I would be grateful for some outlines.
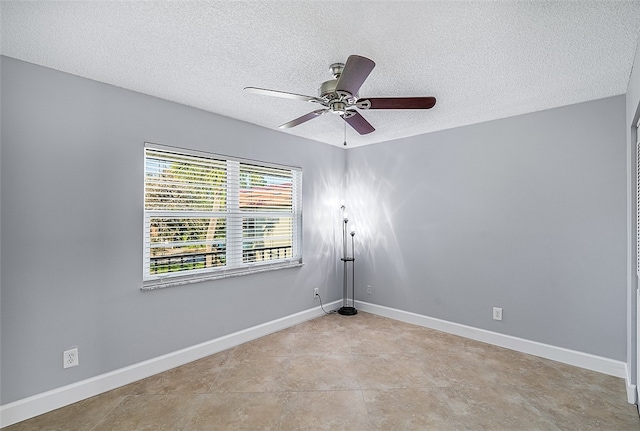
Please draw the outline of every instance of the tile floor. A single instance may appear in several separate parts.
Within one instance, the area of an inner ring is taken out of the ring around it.
[[[454,430],[640,430],[640,420],[635,406],[627,404],[624,380],[365,313],[354,316],[327,315],[101,395],[6,428],[6,431],[41,430],[173,430]]]

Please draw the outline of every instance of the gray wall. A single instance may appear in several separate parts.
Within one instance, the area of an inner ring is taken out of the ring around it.
[[[312,297],[312,288],[318,286],[325,302],[341,298],[341,291],[335,270],[338,258],[333,251],[334,220],[330,211],[344,171],[344,150],[281,133],[1,56],[1,200],[1,241],[4,252],[1,271],[1,348],[2,404],[126,366],[319,305]],[[290,269],[141,293],[143,220],[143,143],[148,141],[303,167],[304,229],[304,267]],[[62,351],[72,346],[79,346],[80,367],[62,370]]]
[[[348,182],[352,219],[359,226],[356,299],[609,358],[626,361],[626,185],[625,96],[611,98],[348,150],[347,155]],[[492,321],[492,306],[503,307],[503,322]],[[373,295],[365,294],[366,284],[372,285]]]

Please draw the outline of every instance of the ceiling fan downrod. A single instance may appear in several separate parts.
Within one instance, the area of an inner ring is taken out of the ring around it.
[[[343,63],[334,63],[330,65],[330,71],[332,74],[335,80],[339,79],[344,69],[345,64]]]

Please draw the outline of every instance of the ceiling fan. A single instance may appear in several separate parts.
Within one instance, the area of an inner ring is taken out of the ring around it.
[[[374,128],[356,109],[366,110],[375,109],[431,109],[437,101],[434,97],[402,97],[380,98],[359,98],[358,91],[375,66],[375,62],[367,58],[356,55],[350,55],[345,63],[335,63],[330,66],[334,79],[322,83],[318,90],[318,97],[302,95],[293,93],[254,87],[245,87],[244,90],[252,93],[312,102],[323,107],[279,126],[282,129],[292,128],[328,112],[338,115],[360,134],[364,135],[373,132]]]

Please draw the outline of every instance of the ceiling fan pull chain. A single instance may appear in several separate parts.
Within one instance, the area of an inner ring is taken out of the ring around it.
[[[345,121],[344,123],[344,139],[343,146],[347,146],[346,135],[346,127],[347,123]]]

